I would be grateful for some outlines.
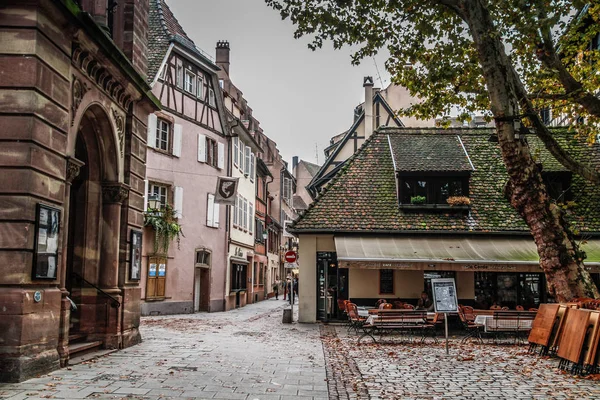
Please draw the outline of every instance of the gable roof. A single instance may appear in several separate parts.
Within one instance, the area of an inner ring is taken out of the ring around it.
[[[319,171],[320,167],[319,165],[310,162],[304,161],[306,160],[302,160],[298,163],[301,164],[303,164],[310,175],[312,177]]]
[[[470,162],[469,157],[458,135],[450,134],[420,134],[408,135],[388,135],[389,144],[391,148],[394,166],[396,171],[405,172],[427,172],[450,171],[471,171],[473,168]]]
[[[216,71],[218,68],[213,62],[210,55],[199,49],[188,35],[180,24],[167,4],[165,0],[150,0],[148,35],[148,81],[153,81],[168,51],[170,44],[178,44],[198,58]]]
[[[323,181],[327,181],[330,174],[326,173],[327,169],[333,162],[336,157],[343,148],[353,134],[364,119],[365,112],[362,106],[362,110],[349,130],[343,133],[343,137],[332,145],[331,145],[326,149],[332,151],[325,162],[314,176],[310,183],[306,186],[310,193],[315,194],[317,193],[317,187],[322,185]],[[377,92],[374,96],[373,105],[382,104],[384,108],[396,123],[399,126],[404,126],[400,119],[396,115],[380,92]]]
[[[419,129],[415,128],[384,128],[375,132],[347,162],[316,200],[291,228],[292,232],[355,233],[514,233],[529,234],[529,229],[503,195],[504,186],[508,178],[497,143],[488,140],[494,129],[484,128]],[[430,136],[452,134],[460,137],[475,169],[471,172],[469,180],[471,206],[468,213],[418,212],[401,210],[398,205],[395,172],[388,138],[407,136],[413,137],[418,134]],[[572,190],[575,203],[571,220],[573,229],[582,232],[600,232],[600,187],[592,185],[577,175],[572,176]],[[563,131],[555,132],[556,138],[566,150],[578,159],[600,168],[600,145],[588,146],[583,140],[577,141]],[[543,171],[564,171],[564,167],[556,162],[537,138],[532,135],[527,137],[533,154],[543,166]],[[585,219],[577,218],[585,214]]]

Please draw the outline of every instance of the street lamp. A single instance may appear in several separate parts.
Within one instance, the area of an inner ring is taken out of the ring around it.
[[[154,212],[159,211],[161,204],[159,197],[157,194],[152,194],[148,196],[148,208],[151,210],[156,211]]]

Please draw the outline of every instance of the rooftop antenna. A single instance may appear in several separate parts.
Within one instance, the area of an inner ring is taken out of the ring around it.
[[[315,151],[316,163],[318,166],[319,162],[318,149],[318,145],[315,141]]]
[[[384,83],[381,77],[377,63],[375,57],[373,57],[373,59],[375,67],[377,74],[377,79],[379,80],[381,88],[384,89]]]

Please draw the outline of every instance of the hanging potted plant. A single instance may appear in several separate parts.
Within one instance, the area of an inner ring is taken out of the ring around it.
[[[171,242],[176,239],[178,250],[180,247],[180,241],[181,237],[185,237],[182,231],[181,225],[178,223],[177,212],[168,204],[159,209],[148,209],[144,216],[144,226],[149,226],[154,230],[155,234],[154,249],[155,253],[168,254],[168,250]]]

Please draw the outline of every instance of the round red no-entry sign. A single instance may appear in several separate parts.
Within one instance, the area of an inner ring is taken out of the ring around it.
[[[285,254],[285,261],[289,263],[295,263],[297,259],[297,255],[295,251],[287,251]]]

